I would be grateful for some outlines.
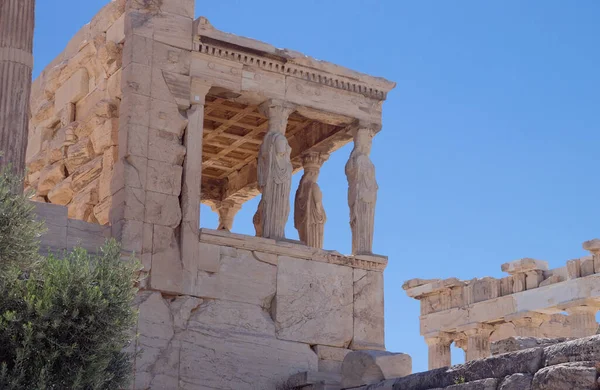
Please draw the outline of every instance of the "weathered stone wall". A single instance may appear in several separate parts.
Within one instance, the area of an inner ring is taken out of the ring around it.
[[[529,349],[494,356],[486,359],[476,360],[463,364],[410,375],[404,377],[351,388],[363,390],[439,390],[443,389],[452,390],[535,390],[598,389],[598,364],[600,360],[600,336],[594,336],[548,346]]]
[[[171,257],[153,257],[147,288],[139,297],[138,352],[135,375],[135,389],[274,389],[291,375],[300,372],[322,372],[340,375],[342,360],[351,349],[384,349],[382,268],[385,263],[383,258],[360,259],[345,257],[292,242],[286,242],[203,229],[200,241],[200,262],[183,265]]]
[[[34,190],[36,201],[67,206],[69,218],[102,224],[108,224],[110,185],[114,164],[117,158],[118,115],[121,97],[121,71],[125,0],[114,0],[106,6],[72,38],[66,48],[41,74],[33,83],[31,98],[32,116],[30,123],[27,157],[27,167],[26,188]]]
[[[35,211],[38,218],[45,222],[47,230],[40,240],[40,253],[44,255],[52,254],[56,254],[60,255],[63,251],[72,249],[77,246],[94,253],[101,247],[110,236],[110,228],[93,223],[89,223],[80,220],[68,219],[68,207],[38,202],[34,202],[36,207]]]

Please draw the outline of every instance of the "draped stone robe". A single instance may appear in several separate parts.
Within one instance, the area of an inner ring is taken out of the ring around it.
[[[372,252],[374,225],[375,206],[376,204],[378,187],[375,176],[375,168],[368,155],[363,153],[359,149],[354,149],[345,168],[349,185],[348,198],[348,202],[350,210],[350,223],[352,231],[352,248],[353,254],[363,254]]]
[[[291,180],[293,168],[290,159],[291,149],[285,136],[278,132],[268,132],[259,151],[258,168],[258,184],[262,195],[258,210],[253,220],[257,231],[257,235],[268,238],[284,238],[285,225],[290,211],[289,198],[291,187]]]
[[[326,221],[326,214],[322,202],[322,194],[318,184],[316,182],[317,172],[305,172],[299,184],[295,199],[294,216],[294,223],[295,227],[298,231],[300,240],[308,246],[319,248],[323,248],[324,229],[324,225]]]

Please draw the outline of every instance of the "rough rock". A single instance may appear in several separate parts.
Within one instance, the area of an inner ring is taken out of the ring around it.
[[[533,381],[533,375],[529,374],[517,373],[507,377],[503,380],[497,390],[527,390],[531,389],[532,379]]]
[[[99,177],[102,170],[102,161],[103,157],[99,156],[84,165],[81,166],[76,170],[72,173],[72,188],[75,193],[77,193],[87,186],[91,182]]]
[[[510,337],[491,343],[491,349],[492,355],[500,354],[517,351],[525,349],[548,346],[571,340],[568,338],[563,337],[555,338],[547,338],[525,337],[516,337]]]
[[[37,196],[42,196],[46,195],[53,189],[55,185],[62,181],[65,177],[65,168],[63,162],[57,162],[53,164],[45,167],[41,172],[38,184],[37,191]]]
[[[543,352],[543,348],[535,348],[494,356],[484,359],[471,361],[467,363],[446,368],[442,368],[414,374],[394,380],[394,390],[426,390],[436,388],[443,388],[455,384],[456,378],[463,378],[468,382],[490,378],[500,379],[513,374],[518,373],[535,374],[542,366]]]
[[[98,155],[111,146],[117,145],[118,137],[118,132],[119,128],[118,119],[110,119],[105,121],[103,125],[98,127],[94,128],[90,135],[90,137],[93,147],[94,152]]]
[[[446,387],[446,390],[496,390],[498,382],[498,379],[492,378],[489,378],[480,380],[457,384]]]
[[[549,366],[568,362],[591,361],[600,361],[600,335],[579,339],[551,346],[544,348],[544,366]]]
[[[353,330],[353,269],[348,267],[280,256],[277,269],[277,292],[273,310],[278,338],[287,340],[341,347],[347,347],[352,338]]]
[[[546,367],[538,371],[533,378],[532,387],[533,390],[556,390],[575,389],[579,390],[598,389],[596,362],[579,362],[565,363]]]
[[[412,372],[412,360],[409,355],[400,353],[393,353],[385,351],[369,351],[365,350],[352,352],[346,355],[342,364],[342,387],[347,388],[356,387],[364,385],[374,384],[386,379],[398,378],[408,375]]]
[[[67,155],[65,160],[65,164],[68,172],[74,172],[76,168],[90,161],[94,156],[93,149],[89,138],[82,138],[75,144],[68,147],[67,151]]]
[[[68,177],[56,185],[48,194],[48,198],[51,203],[61,205],[66,205],[72,200],[73,196],[73,192],[71,188],[71,177]]]

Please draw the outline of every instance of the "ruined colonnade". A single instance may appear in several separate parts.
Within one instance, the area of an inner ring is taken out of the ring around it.
[[[583,243],[584,249],[590,251],[592,255],[568,261],[566,267],[549,270],[546,262],[527,258],[501,265],[503,270],[511,275],[501,279],[485,278],[463,281],[453,278],[442,280],[426,280],[414,279],[405,283],[403,287],[409,296],[419,300],[421,304],[421,333],[424,337],[429,350],[429,369],[449,366],[451,362],[451,343],[464,350],[466,362],[491,356],[491,342],[511,337],[560,338],[580,338],[596,334],[598,329],[596,315],[600,308],[600,292],[595,290],[600,278],[600,240],[593,240]]]

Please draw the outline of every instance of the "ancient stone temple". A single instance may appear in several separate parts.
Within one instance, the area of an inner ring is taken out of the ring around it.
[[[195,19],[194,0],[116,1],[110,3],[68,43],[63,53],[45,69],[32,87],[27,186],[34,190],[56,237],[51,240],[55,248],[68,247],[80,236],[93,243],[111,235],[121,240],[125,252],[141,257],[146,277],[138,301],[140,311],[134,389],[273,389],[295,373],[314,373],[339,376],[343,357],[352,350],[384,350],[383,274],[388,258],[372,253],[377,184],[370,156],[372,138],[381,128],[382,105],[394,83],[260,42],[219,31],[204,18]],[[355,146],[346,168],[353,253],[346,255],[322,248],[326,214],[318,181],[319,170],[330,154],[351,141]],[[245,201],[260,195],[260,204],[253,219],[257,236],[246,236],[230,232],[236,213]],[[199,228],[200,203],[209,205],[219,216],[218,230]],[[286,239],[283,226],[293,217],[301,241]],[[292,174],[304,170],[299,188],[292,188]],[[410,372],[410,358],[404,356],[404,372]]]
[[[568,261],[565,267],[549,269],[547,262],[530,258],[526,258],[503,264],[500,268],[509,275],[500,279],[488,277],[465,280],[453,278],[442,280],[436,279],[432,280],[412,279],[404,283],[403,287],[409,296],[420,301],[421,309],[420,328],[429,349],[429,370],[449,366],[451,361],[450,350],[451,343],[464,350],[466,362],[492,356],[492,343],[515,337],[546,339],[578,338],[595,335],[598,331],[596,315],[600,307],[600,239],[583,242],[583,248],[589,251],[590,255]]]

